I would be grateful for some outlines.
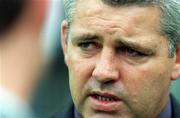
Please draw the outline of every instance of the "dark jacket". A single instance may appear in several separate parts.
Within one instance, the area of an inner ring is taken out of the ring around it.
[[[75,110],[73,103],[70,103],[66,109],[62,112],[57,113],[51,118],[74,118],[74,108]]]
[[[74,107],[73,103],[71,103],[68,108],[63,111],[65,112],[60,112],[54,115],[56,116],[52,117],[53,118],[74,118]],[[180,118],[180,104],[174,96],[171,96],[172,111],[172,118]]]
[[[180,101],[179,101],[172,95],[171,94],[171,98],[172,110],[172,118],[180,118]]]

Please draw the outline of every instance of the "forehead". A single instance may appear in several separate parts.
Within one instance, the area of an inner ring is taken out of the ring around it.
[[[148,17],[148,22],[150,23],[155,20],[159,21],[160,12],[159,8],[158,8],[154,6],[136,6],[138,5],[114,6],[115,7],[105,4],[100,0],[78,0],[77,2],[76,11],[74,15],[76,17],[73,17],[78,19],[78,20],[83,18],[94,17],[98,17],[102,18],[116,21],[120,20],[123,16],[128,18],[128,20],[133,20],[140,23],[141,22],[147,20]]]
[[[91,23],[93,23],[93,25],[98,25],[99,23],[104,24],[104,26],[114,27],[118,24],[122,26],[126,25],[127,28],[129,24],[130,26],[137,25],[134,27],[137,27],[143,24],[145,29],[145,26],[154,30],[155,29],[160,29],[159,20],[160,22],[160,11],[157,7],[153,6],[146,6],[142,7],[134,5],[128,6],[118,6],[120,7],[115,6],[115,7],[104,4],[101,0],[78,0],[77,2],[76,11],[74,15],[73,20],[74,23],[79,23],[80,21],[82,25],[84,23],[92,26]]]
[[[78,0],[76,5],[76,9],[75,13],[73,17],[72,23],[70,27],[70,37],[73,39],[79,39],[79,37],[88,35],[93,36],[93,35],[98,37],[104,42],[108,42],[106,43],[110,45],[112,44],[116,44],[116,41],[122,40],[126,40],[131,42],[135,42],[139,44],[143,45],[147,47],[157,47],[158,44],[163,41],[164,43],[164,39],[165,37],[161,34],[160,27],[160,10],[158,7],[152,6],[139,6],[135,5],[115,7],[110,6],[105,4],[100,0]],[[159,47],[161,47],[160,44]]]

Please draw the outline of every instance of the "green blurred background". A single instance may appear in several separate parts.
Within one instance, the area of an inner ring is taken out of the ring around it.
[[[178,79],[177,80],[172,82],[171,90],[174,96],[175,95],[178,99],[180,103],[180,78]]]
[[[33,94],[35,94],[32,101],[32,105],[35,112],[40,118],[50,118],[51,115],[55,113],[64,109],[66,105],[71,99],[70,92],[69,93],[68,78],[67,69],[64,63],[63,55],[60,44],[60,26],[61,22],[64,17],[63,7],[62,2],[62,0],[51,0],[50,4],[49,12],[47,18],[46,24],[42,33],[43,41],[44,53],[46,61],[50,63],[50,67],[45,71],[42,77],[42,81],[40,81],[39,85],[36,92]],[[172,92],[175,96],[180,102],[180,91],[179,93],[180,87],[180,79],[176,81],[171,82],[173,83],[171,88]]]

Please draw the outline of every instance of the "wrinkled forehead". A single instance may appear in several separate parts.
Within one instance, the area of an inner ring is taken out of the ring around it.
[[[153,1],[155,0],[140,0],[142,1],[136,0],[76,0],[76,4],[75,9],[76,9],[75,11],[77,12],[73,15],[77,15],[75,14],[77,13],[81,13],[86,12],[86,13],[88,16],[91,12],[91,14],[95,14],[100,12],[104,12],[104,13],[106,12],[105,9],[109,11],[117,12],[122,8],[126,7],[130,8],[137,7],[145,8],[148,7],[152,7],[156,8],[160,11],[159,7],[158,6],[156,2],[156,5]]]
[[[77,22],[81,22],[82,25],[82,22],[87,23],[91,21],[89,20],[94,20],[94,24],[96,21],[97,23],[99,19],[100,20],[102,21],[100,22],[111,21],[107,23],[110,23],[111,25],[115,24],[119,24],[117,23],[121,22],[125,19],[129,21],[125,23],[137,24],[146,23],[148,24],[146,25],[152,25],[154,21],[160,22],[160,11],[158,7],[152,6],[136,6],[138,5],[123,6],[115,7],[104,4],[105,3],[101,0],[78,0],[76,8],[76,11],[74,15],[73,21]],[[160,27],[159,22],[157,27],[157,23],[154,27],[154,28],[159,29]],[[146,21],[148,22],[145,22]]]

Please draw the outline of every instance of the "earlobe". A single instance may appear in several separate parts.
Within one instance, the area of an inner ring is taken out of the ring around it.
[[[173,69],[172,75],[171,76],[171,80],[177,80],[175,79],[180,78],[180,46],[178,46],[176,50],[176,60],[175,65]]]
[[[171,80],[175,80],[180,77],[180,64],[175,64],[172,74]]]
[[[64,55],[64,59],[67,66],[67,59],[68,61],[67,54],[67,22],[65,19],[63,22],[62,20],[61,29],[61,44],[63,51]]]

